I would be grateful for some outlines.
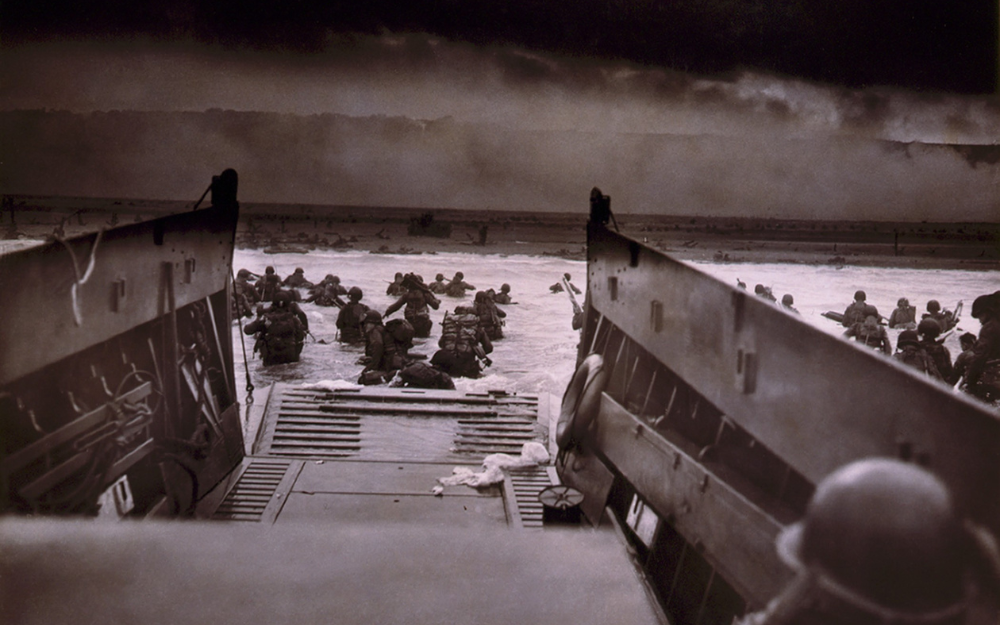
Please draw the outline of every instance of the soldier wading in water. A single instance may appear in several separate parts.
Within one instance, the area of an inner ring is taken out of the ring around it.
[[[367,305],[360,303],[364,293],[357,287],[352,287],[348,292],[349,302],[340,309],[336,322],[339,333],[339,341],[346,343],[361,343],[364,339],[364,333],[363,324],[365,316],[369,309]]]
[[[365,344],[365,356],[361,358],[365,365],[358,382],[365,385],[379,384],[389,381],[397,371],[409,364],[408,351],[412,346],[413,328],[406,320],[392,320],[389,324],[383,325],[381,316],[377,311],[369,310],[366,314],[364,320]]]
[[[431,364],[439,368],[453,377],[465,377],[478,378],[482,370],[480,361],[488,367],[492,362],[487,355],[493,351],[492,343],[480,324],[480,319],[475,309],[471,307],[459,306],[451,313],[446,312],[442,325],[442,336],[439,340],[439,349],[432,357]]]
[[[971,316],[979,320],[982,325],[979,336],[972,348],[972,353],[967,362],[964,384],[968,392],[984,401],[996,403],[1000,400],[1000,290],[991,294],[983,295],[976,298],[972,305]]]
[[[861,322],[856,323],[844,333],[844,337],[854,337],[856,341],[866,346],[882,352],[886,355],[892,355],[892,350],[891,341],[884,327],[879,324],[877,319],[874,315],[869,315]]]
[[[452,297],[463,297],[466,290],[475,290],[475,286],[464,282],[464,274],[460,271],[455,274],[454,278],[450,281],[445,290],[445,294]]]
[[[435,276],[435,280],[428,285],[428,289],[435,294],[443,294],[447,291],[448,282],[446,282],[443,274],[439,273]]]
[[[502,310],[498,308],[492,298],[485,291],[478,291],[475,296],[473,306],[480,318],[480,326],[491,341],[502,339],[504,335],[502,329],[504,322],[502,318],[506,317],[506,313]]]
[[[258,281],[256,285],[257,299],[262,302],[271,302],[275,294],[281,290],[281,282],[275,271],[273,266],[266,266],[265,273]]]
[[[306,329],[297,314],[291,309],[292,297],[288,292],[280,291],[274,295],[271,307],[258,318],[244,327],[244,332],[249,335],[256,335],[257,339],[254,351],[260,351],[265,366],[295,362],[299,360],[306,333]]]
[[[388,317],[405,305],[404,314],[405,319],[413,326],[414,336],[422,338],[428,337],[433,326],[428,308],[439,309],[440,302],[422,281],[413,274],[406,274],[401,282],[406,291],[399,299],[388,307],[385,312],[384,317]]]

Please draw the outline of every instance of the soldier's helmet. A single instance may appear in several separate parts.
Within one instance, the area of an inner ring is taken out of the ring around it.
[[[926,307],[928,312],[933,313],[939,312],[941,309],[940,303],[936,300],[929,300]]]
[[[415,331],[411,323],[404,320],[399,320],[399,323],[389,322],[392,327],[392,335],[395,341],[400,344],[412,347],[412,340],[415,334]]]
[[[354,286],[349,289],[348,294],[349,298],[356,301],[362,299],[363,295],[362,290],[358,287]]]
[[[275,272],[274,267],[272,266],[267,266],[265,270],[265,273],[268,274],[274,274]]]
[[[970,332],[966,332],[959,337],[960,344],[964,350],[970,348],[976,343],[977,339],[976,335]]]
[[[454,279],[457,280],[463,280],[464,278],[464,274],[460,271],[458,272],[456,272]]]
[[[273,296],[272,301],[272,305],[279,307],[287,307],[293,300],[292,294],[287,291],[279,291]]]
[[[295,274],[302,274],[304,273],[304,269],[300,267],[297,267],[294,271]]]
[[[784,294],[781,301],[783,305],[790,306],[794,304],[794,299],[792,295],[790,294]]]
[[[240,269],[237,273],[237,277],[242,278],[247,278],[251,275],[250,274],[249,270],[245,269]]]
[[[509,284],[505,283],[501,285],[500,290],[503,293],[507,293],[509,292],[511,288]]]
[[[366,314],[364,320],[365,323],[374,323],[378,324],[382,322],[382,315],[378,311],[374,310],[369,310]]]
[[[965,612],[966,578],[972,564],[973,542],[956,514],[947,486],[930,472],[911,464],[889,459],[865,459],[839,468],[819,483],[802,521],[786,528],[777,538],[778,555],[792,568],[815,577],[820,588],[848,607],[888,622],[952,623]]]
[[[865,301],[866,299],[866,295],[865,291],[861,290],[857,290],[854,296],[855,301],[856,300]]]
[[[438,273],[437,275],[436,273],[435,280],[438,281],[443,281],[444,279],[444,275],[440,273]]]
[[[897,337],[897,349],[902,349],[905,345],[918,346],[919,344],[919,336],[915,330],[905,330]]]
[[[940,335],[942,329],[940,324],[935,319],[927,318],[920,321],[917,328],[917,333],[930,339],[934,339]]]
[[[989,294],[979,296],[974,300],[971,309],[970,314],[973,318],[980,319],[988,313],[995,306],[994,295],[987,295]]]
[[[897,303],[898,308],[899,307],[905,307],[909,306],[909,302],[907,298],[903,297],[905,298],[900,298]]]

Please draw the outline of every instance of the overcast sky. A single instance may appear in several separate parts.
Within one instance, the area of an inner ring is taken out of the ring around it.
[[[888,85],[966,93],[993,93],[997,90],[997,0],[904,0],[568,0],[166,0],[124,3],[117,0],[4,0],[2,26],[5,42],[62,37],[103,38],[146,36],[161,40],[188,39],[246,49],[317,51],[342,34],[423,32],[478,45],[513,45],[533,51],[549,51],[579,57],[619,59],[702,74],[724,72],[746,67],[855,87]]]
[[[804,164],[781,162],[782,154],[770,153],[771,165],[752,162],[767,139],[856,137],[911,142],[996,144],[1000,135],[1000,104],[996,95],[996,3],[866,2],[801,2],[762,0],[679,2],[517,1],[361,2],[170,2],[131,4],[106,1],[59,2],[14,0],[0,4],[0,109],[202,111],[214,108],[301,114],[387,115],[422,120],[449,118],[464,124],[492,124],[519,132],[552,131],[630,135],[708,135],[732,138],[732,163],[721,162],[715,153],[700,175],[695,169],[682,175],[693,179],[752,163],[756,189],[763,171],[785,176]],[[998,197],[997,166],[974,171],[984,188],[969,190]],[[868,192],[877,181],[861,180],[866,166],[861,163],[849,182]],[[421,198],[424,205],[450,206],[456,199],[444,195]],[[613,185],[629,189],[643,182],[617,173]],[[906,179],[934,181],[935,171],[916,171]],[[675,156],[656,153],[645,162],[674,163]],[[764,184],[762,199],[776,191]]]

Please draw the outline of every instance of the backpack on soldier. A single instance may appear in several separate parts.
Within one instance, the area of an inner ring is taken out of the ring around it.
[[[443,330],[439,345],[443,349],[459,352],[471,352],[478,341],[479,317],[475,312],[463,307],[457,307],[455,313],[446,312],[442,322]]]
[[[294,346],[299,342],[299,329],[301,325],[294,313],[287,312],[274,315],[268,320],[271,322],[266,325],[265,343],[271,353],[276,353]]]
[[[416,362],[404,368],[398,373],[401,380],[406,386],[419,388],[434,389],[441,389],[454,390],[455,386],[451,377],[443,371],[423,362]]]
[[[414,329],[412,325],[409,321],[402,319],[393,319],[385,323],[385,329],[387,333],[396,343],[408,347],[412,347],[412,339],[414,335]]]
[[[869,347],[880,348],[883,342],[883,335],[880,326],[869,326],[862,322],[857,329],[857,337],[860,342]]]
[[[895,359],[933,378],[941,379],[941,375],[933,360],[922,347],[911,345],[907,345],[894,355]]]
[[[369,308],[365,304],[358,302],[354,302],[346,304],[337,318],[337,326],[341,333],[341,340],[359,341],[364,337],[362,322]]]

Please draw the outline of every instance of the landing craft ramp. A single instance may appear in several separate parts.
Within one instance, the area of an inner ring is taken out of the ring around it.
[[[512,395],[502,392],[474,393],[412,389],[369,388],[333,390],[278,384],[272,388],[251,454],[220,488],[202,504],[201,515],[220,520],[272,523],[291,521],[382,522],[406,523],[422,521],[456,527],[512,526],[519,528],[541,528],[542,509],[537,493],[553,484],[554,468],[540,465],[508,471],[502,484],[476,489],[464,485],[446,486],[439,496],[431,492],[440,478],[450,476],[457,466],[481,472],[483,458],[494,453],[519,454],[526,442],[548,443],[548,404],[531,395]]]
[[[518,453],[525,442],[548,443],[549,410],[536,396],[383,388],[327,391],[279,384],[272,387],[253,448],[237,469],[200,503],[197,522],[99,525],[94,523],[8,520],[0,524],[0,575],[11,582],[0,587],[0,618],[29,625],[76,622],[81,612],[92,622],[118,622],[125,616],[142,623],[217,622],[252,624],[329,622],[366,624],[509,623],[664,623],[617,534],[574,526],[542,526],[538,493],[556,477],[551,466],[509,471],[503,484],[483,489],[448,485],[439,497],[430,490],[457,466],[479,471],[485,455],[498,452]]]

